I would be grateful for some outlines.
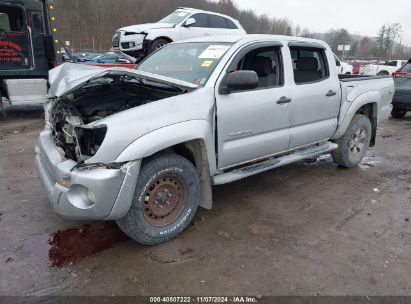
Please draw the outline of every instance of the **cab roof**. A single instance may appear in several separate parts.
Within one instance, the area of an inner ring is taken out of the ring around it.
[[[183,10],[187,12],[194,13],[204,13],[211,14],[219,16],[224,16],[222,17],[228,18],[232,20],[234,20],[238,22],[239,21],[235,19],[230,16],[219,13],[216,12],[203,10],[194,8],[184,7],[179,7],[175,10]]]
[[[267,41],[273,41],[282,42],[286,44],[290,42],[315,43],[327,48],[329,46],[325,42],[317,39],[305,38],[301,37],[278,35],[254,34],[245,34],[243,35],[238,35],[216,36],[212,36],[190,39],[176,42],[174,43],[189,42],[205,42],[228,43],[240,43],[245,44],[250,42]]]

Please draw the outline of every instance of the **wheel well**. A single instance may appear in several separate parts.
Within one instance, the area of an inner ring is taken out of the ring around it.
[[[372,148],[375,144],[377,128],[377,115],[378,111],[376,103],[369,103],[360,107],[356,112],[356,114],[361,114],[368,117],[371,123],[372,129],[372,133],[371,138],[370,145]]]
[[[200,178],[201,190],[201,197],[199,205],[207,209],[212,209],[212,191],[210,171],[206,148],[205,144],[203,140],[193,140],[187,142],[181,143],[170,147],[157,153],[174,153],[182,156],[190,161],[196,168]]]
[[[170,38],[165,36],[160,36],[162,37],[158,37],[152,40],[154,41],[160,39],[164,39],[168,41],[170,43],[174,41]]]

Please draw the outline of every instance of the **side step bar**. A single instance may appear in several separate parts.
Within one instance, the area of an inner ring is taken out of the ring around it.
[[[329,152],[338,148],[338,145],[334,143],[328,142],[321,145],[302,150],[298,150],[291,154],[281,157],[274,159],[267,160],[260,163],[254,164],[244,167],[225,173],[217,175],[212,178],[213,185],[219,185],[224,184],[238,180],[282,166],[302,160],[308,158],[310,158]]]

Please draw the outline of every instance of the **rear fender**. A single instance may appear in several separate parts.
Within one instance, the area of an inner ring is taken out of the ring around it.
[[[345,115],[340,118],[338,127],[331,139],[337,139],[344,135],[355,114],[358,112],[361,107],[367,104],[372,104],[373,110],[370,119],[372,123],[378,121],[378,116],[379,110],[378,106],[381,102],[381,94],[377,91],[371,91],[363,94],[357,97],[354,101],[345,103],[349,103],[348,109],[345,111]],[[345,108],[343,105],[341,112],[344,112]]]

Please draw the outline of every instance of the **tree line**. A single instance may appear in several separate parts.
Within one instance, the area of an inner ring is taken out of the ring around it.
[[[346,29],[333,29],[325,33],[312,33],[306,28],[302,28],[298,25],[294,26],[291,21],[285,18],[273,18],[265,14],[259,15],[252,10],[239,9],[237,5],[230,0],[221,0],[217,2],[210,2],[206,0],[80,0],[59,0],[56,4],[56,14],[59,25],[60,36],[65,40],[70,42],[70,47],[75,51],[87,51],[103,52],[110,49],[112,36],[120,27],[136,24],[156,22],[175,10],[179,7],[190,7],[217,12],[228,15],[238,20],[248,33],[273,34],[316,38],[324,40],[329,43],[335,53],[339,54],[338,45],[345,44],[351,44],[351,50],[344,55],[352,57],[382,57],[386,58],[394,56],[404,57],[411,56],[411,50],[401,45],[401,26],[395,23],[382,26],[375,38],[363,37],[349,33]]]

